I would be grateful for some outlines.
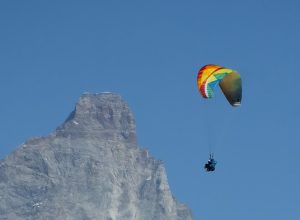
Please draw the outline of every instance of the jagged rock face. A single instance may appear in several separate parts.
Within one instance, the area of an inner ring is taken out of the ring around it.
[[[136,146],[136,141],[135,122],[132,114],[127,104],[123,102],[120,96],[110,93],[100,94],[86,94],[82,95],[77,104],[74,111],[70,115],[64,124],[56,130],[57,136],[70,136],[74,138],[78,138],[95,136],[103,138],[107,140],[116,140],[128,142]]]
[[[20,146],[10,155],[0,162],[0,220],[42,219],[53,220],[155,220],[191,220],[192,216],[189,209],[175,200],[171,193],[163,164],[149,155],[148,151],[140,149],[137,144],[134,118],[126,103],[117,95],[110,93],[102,93],[98,94],[85,94],[80,97],[75,109],[64,123],[48,136],[32,139]]]

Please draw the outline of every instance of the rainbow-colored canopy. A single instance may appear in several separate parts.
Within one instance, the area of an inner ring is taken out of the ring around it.
[[[240,74],[233,70],[223,67],[216,65],[210,64],[206,65],[200,69],[198,74],[197,79],[198,88],[201,94],[205,98],[212,98],[214,95],[213,91],[216,85],[219,84],[220,88],[227,99],[232,106],[238,106],[241,104],[242,94],[242,84]]]

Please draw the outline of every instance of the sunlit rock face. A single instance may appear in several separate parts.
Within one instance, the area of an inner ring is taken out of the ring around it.
[[[171,193],[163,164],[149,155],[148,151],[141,149],[137,143],[134,118],[127,104],[122,100],[120,96],[112,93],[101,93],[99,94],[83,94],[76,105],[75,109],[63,124],[47,137],[34,138],[29,140],[0,162],[0,220],[33,220],[37,219],[54,220],[171,220],[189,220],[193,219],[189,209],[175,200]]]

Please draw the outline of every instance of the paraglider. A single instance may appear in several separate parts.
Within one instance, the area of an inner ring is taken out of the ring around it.
[[[206,99],[210,99],[214,97],[214,91],[216,86],[218,84],[227,100],[233,107],[237,107],[241,105],[242,97],[242,83],[241,78],[239,73],[231,69],[216,65],[212,64],[208,64],[210,65],[206,65],[199,70],[197,77],[197,83],[198,89],[202,97]],[[213,157],[213,154],[209,153],[211,154],[208,161],[204,167],[208,173],[215,170],[216,162]]]
[[[211,64],[205,66],[200,69],[197,78],[197,83],[199,91],[203,98],[214,98],[214,93],[213,91],[218,83],[223,93],[230,104],[235,107],[240,106],[242,98],[242,84],[240,74],[233,70],[223,67],[216,65]]]
[[[214,159],[212,154],[210,154],[210,157],[208,161],[205,165],[204,167],[207,172],[215,171],[215,167],[217,163],[218,162]]]

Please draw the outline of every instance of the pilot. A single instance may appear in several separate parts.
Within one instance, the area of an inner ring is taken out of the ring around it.
[[[215,167],[217,163],[214,159],[212,154],[210,154],[210,157],[208,161],[205,165],[204,167],[208,173],[209,172],[216,170],[215,169]]]

